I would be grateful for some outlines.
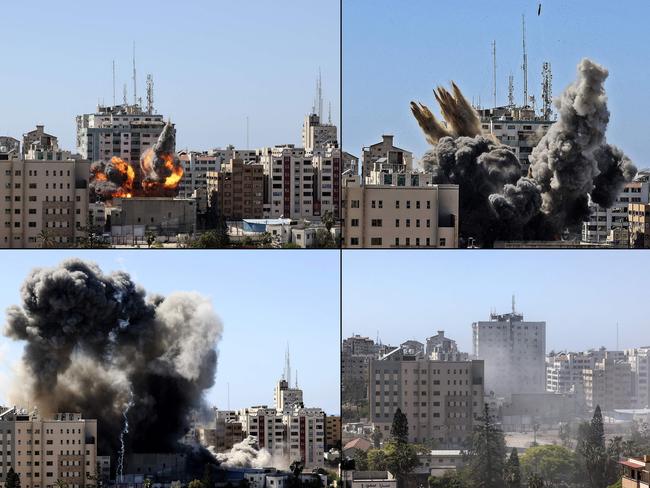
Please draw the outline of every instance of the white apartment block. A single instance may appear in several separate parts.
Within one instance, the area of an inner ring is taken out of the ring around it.
[[[407,173],[376,173],[368,179],[377,183],[362,184],[359,176],[348,176],[343,181],[343,248],[456,248],[458,244],[459,186],[450,184],[438,185],[431,184],[431,174],[409,172]]]
[[[79,488],[96,483],[92,478],[96,475],[97,457],[97,420],[82,419],[81,413],[60,413],[49,419],[42,418],[36,413],[29,414],[12,408],[0,414],[0,459],[3,463],[0,467],[0,485],[4,486],[8,469],[12,466],[21,479],[21,488],[55,488],[59,479],[72,488]]]
[[[338,147],[337,127],[330,123],[322,123],[318,114],[312,114],[306,116],[303,124],[301,138],[303,148],[308,152],[317,152],[330,146],[334,147]]]
[[[0,228],[0,248],[72,247],[85,234],[83,230],[88,222],[88,188],[90,165],[88,161],[67,158],[67,152],[58,152],[53,156],[57,159],[35,159],[43,154],[32,151],[27,153],[27,159],[21,159],[13,153],[9,159],[0,158],[0,214],[3,218]]]
[[[632,385],[631,400],[633,408],[650,408],[650,347],[642,347],[640,348],[625,350],[627,360],[630,365],[632,377]]]
[[[637,175],[633,181],[626,184],[616,199],[612,207],[606,209],[597,205],[592,202],[589,203],[590,214],[589,221],[583,222],[582,231],[582,241],[590,243],[605,243],[611,230],[615,228],[628,229],[629,225],[628,220],[628,205],[631,203],[642,203],[646,204],[650,202],[650,173],[642,172]]]
[[[299,388],[290,388],[286,380],[282,378],[276,385],[274,393],[274,399],[275,407],[278,412],[284,412],[293,409],[294,405],[303,405],[303,391]]]
[[[538,116],[531,107],[499,107],[495,108],[478,110],[481,118],[481,127],[483,135],[492,135],[503,144],[508,146],[512,149],[519,160],[522,167],[522,174],[527,175],[530,163],[528,158],[534,148],[553,123],[554,122]]]
[[[574,353],[570,352],[563,352],[547,357],[546,374],[546,391],[556,393],[567,393],[574,392],[580,396],[582,395],[583,371],[590,368],[593,368],[597,359],[591,351]]]
[[[502,314],[491,313],[489,321],[480,321],[472,323],[473,341],[473,357],[485,360],[485,384],[486,392],[492,392],[498,397],[510,398],[513,393],[541,393],[545,391],[546,383],[545,356],[545,339],[546,323],[542,321],[524,321],[524,315],[514,311],[514,297],[512,313]]]
[[[598,404],[604,412],[616,409],[628,409],[632,407],[632,376],[631,365],[627,361],[611,357],[607,357],[596,362],[594,367],[583,371],[583,379],[585,402],[588,409],[594,409]]]
[[[156,143],[165,125],[162,115],[148,113],[142,110],[136,105],[120,105],[112,107],[98,106],[97,113],[79,115],[76,119],[77,127],[77,150],[82,157],[91,161],[109,161],[114,155],[133,164],[137,164],[143,152]]]
[[[407,416],[410,442],[419,443],[434,440],[442,448],[462,447],[472,434],[475,419],[482,414],[484,393],[483,376],[484,362],[479,360],[465,361],[434,361],[424,358],[417,358],[392,359],[390,355],[387,359],[370,361],[368,402],[371,422],[388,440],[394,415],[398,408]]]
[[[276,409],[265,406],[255,406],[239,411],[239,420],[242,425],[242,429],[246,435],[254,436],[257,440],[258,444],[260,448],[265,448],[274,455],[281,456],[285,455],[285,428],[282,415],[278,413]]]
[[[267,191],[268,199],[264,205],[265,218],[318,219],[327,211],[331,211],[336,218],[339,213],[339,188],[341,164],[340,149],[331,147],[324,151],[314,154],[291,145],[263,149],[259,151],[260,162],[264,165],[264,171],[268,176]]]

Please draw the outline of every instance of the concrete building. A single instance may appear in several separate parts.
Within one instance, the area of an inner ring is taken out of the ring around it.
[[[21,153],[20,150],[20,142],[19,140],[9,136],[0,136],[0,160],[9,159],[10,155],[12,155],[15,157],[19,157]]]
[[[131,198],[113,199],[114,207],[105,208],[107,223],[110,218],[110,233],[116,239],[123,237],[144,237],[148,231],[158,236],[174,236],[178,234],[191,234],[195,232],[196,224],[196,209],[195,200],[187,199],[160,197],[135,197]]]
[[[440,361],[464,361],[469,359],[469,355],[458,350],[456,341],[446,337],[443,330],[438,330],[437,334],[426,339],[426,347],[425,354],[430,359]]]
[[[638,204],[648,204],[650,200],[650,172],[640,172],[633,180],[625,185],[612,206],[607,209],[593,203],[589,202],[590,216],[589,221],[583,223],[582,230],[582,241],[589,243],[605,243],[611,231],[617,228],[627,230],[629,229],[630,205],[635,205],[632,210],[639,210]],[[634,230],[640,229],[636,225]],[[624,243],[626,248],[629,243]],[[635,219],[636,223],[641,219]]]
[[[650,487],[650,455],[645,455],[637,458],[629,458],[619,461],[623,469],[621,484],[622,488],[646,488]]]
[[[480,415],[483,407],[483,360],[465,361],[436,361],[405,356],[395,360],[389,355],[382,359],[370,361],[369,402],[370,422],[388,439],[395,411],[399,408],[407,417],[409,429],[409,442],[424,443],[430,440],[437,442],[440,447],[451,448],[462,446],[471,436],[475,418]]]
[[[331,123],[322,123],[318,114],[313,113],[306,116],[303,124],[301,137],[302,143],[302,147],[308,152],[315,152],[323,150],[329,146],[338,147],[337,127]]]
[[[388,471],[344,471],[342,474],[342,484],[343,488],[397,488],[397,479]]]
[[[376,354],[377,349],[374,341],[367,336],[354,335],[343,340],[342,345],[342,354],[361,355],[372,355]]]
[[[583,370],[583,379],[585,402],[587,407],[592,411],[598,404],[604,412],[616,409],[631,409],[632,383],[632,375],[630,363],[607,354],[604,359],[596,361],[595,367]]]
[[[383,184],[361,184],[359,176],[346,177],[343,183],[343,248],[456,248],[458,244],[459,189],[457,185],[431,185],[431,175],[417,173],[382,173]]]
[[[286,379],[282,378],[276,385],[274,396],[275,407],[278,412],[282,412],[293,409],[294,406],[298,404],[303,404],[303,391],[296,386],[295,388],[290,388]]]
[[[68,158],[66,153],[48,151],[54,159],[32,159],[38,154],[30,150],[26,155],[26,159],[21,159],[13,152],[11,158],[4,159],[0,158],[0,207],[4,220],[0,230],[0,247],[12,248],[59,247],[73,247],[78,239],[85,236],[84,228],[88,221],[88,188],[90,165],[88,161]]]
[[[416,469],[416,473],[426,474],[428,476],[440,477],[450,471],[456,471],[466,465],[467,459],[465,451],[458,449],[437,449],[424,454],[418,454],[419,465]]]
[[[485,384],[486,392],[494,392],[495,396],[508,398],[514,393],[541,393],[545,391],[546,382],[545,367],[545,339],[546,323],[542,321],[533,322],[524,320],[524,315],[516,312],[513,299],[512,313],[501,314],[491,313],[489,321],[480,321],[472,323],[473,343],[473,357],[485,360]]]
[[[343,150],[342,154],[342,158],[343,162],[342,167],[342,173],[345,175],[359,175],[359,158]]]
[[[341,416],[327,415],[325,417],[325,451],[336,448],[340,449],[341,445],[342,435],[341,436],[342,430]]]
[[[84,114],[76,116],[77,132],[77,151],[86,160],[108,162],[114,155],[132,164],[137,168],[142,153],[148,148],[155,144],[165,125],[162,115],[143,111],[139,105],[128,105],[98,106],[95,113]]]
[[[384,159],[388,164],[400,166],[402,170],[407,172],[412,170],[412,161],[413,159],[412,152],[394,146],[394,135],[382,135],[382,141],[378,143],[362,148],[362,178],[369,177],[374,165],[380,159]]]
[[[574,392],[579,396],[583,396],[583,371],[594,367],[597,357],[593,350],[585,352],[563,352],[548,356],[546,360],[546,391],[554,393],[565,393]]]
[[[628,206],[628,221],[629,229],[630,247],[635,248],[650,248],[650,204],[644,203],[630,203]]]
[[[522,167],[522,175],[527,175],[530,163],[528,158],[539,141],[548,130],[554,121],[545,119],[535,113],[534,109],[530,107],[515,107],[505,106],[478,110],[481,121],[481,127],[483,135],[491,135],[512,149],[519,160]]]
[[[48,150],[58,151],[58,138],[45,132],[43,125],[37,125],[35,130],[29,131],[23,135],[23,139],[22,154],[25,159],[29,151],[33,149],[41,148],[45,150],[50,149]]]
[[[245,218],[254,219],[263,218],[264,194],[264,180],[263,165],[255,162],[245,162],[241,159],[232,159],[223,165],[219,172],[207,172],[207,187],[210,198],[210,205],[215,207],[217,213],[227,220],[241,220]]]
[[[13,408],[0,413],[0,459],[3,463],[0,467],[0,482],[4,485],[8,469],[12,466],[21,479],[21,488],[55,488],[59,479],[72,488],[82,488],[91,483],[96,483],[91,479],[96,475],[97,457],[97,420],[83,419],[80,413],[58,413],[52,418],[43,418],[35,412],[30,414],[23,410]]]
[[[642,348],[630,349],[625,351],[628,363],[630,364],[632,378],[632,384],[631,399],[632,407],[637,409],[650,408],[650,347],[640,347]]]

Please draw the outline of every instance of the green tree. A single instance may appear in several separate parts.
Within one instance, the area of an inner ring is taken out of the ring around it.
[[[521,472],[520,463],[517,450],[516,448],[513,448],[509,457],[505,465],[504,474],[505,487],[509,488],[521,488]]]
[[[58,488],[68,488],[69,484],[64,481],[60,479],[57,479],[56,483],[55,481],[55,486]]]
[[[428,484],[429,488],[470,488],[466,481],[463,477],[461,473],[456,471],[446,471],[441,477],[431,476],[428,479]]]
[[[392,440],[385,445],[383,450],[386,458],[386,466],[387,470],[394,474],[397,480],[397,486],[400,488],[404,487],[408,476],[419,463],[418,454],[416,446]]]
[[[226,233],[225,235],[217,230],[211,230],[202,234],[197,238],[192,241],[191,247],[195,248],[206,249],[218,249],[230,247],[230,242],[229,238]]]
[[[472,436],[468,462],[469,479],[472,487],[481,488],[501,488],[505,484],[503,479],[505,458],[505,442],[503,433],[493,420],[490,414],[488,405],[486,402],[482,417],[478,418]]]
[[[188,485],[188,488],[203,488],[203,485],[201,480],[195,479],[191,481],[190,481]]]
[[[335,220],[332,212],[328,210],[328,211],[324,212],[324,213],[321,218],[321,221],[327,230],[329,232],[330,232],[335,223]]]
[[[381,449],[370,449],[367,453],[367,460],[366,469],[374,471],[383,471],[387,469],[387,464],[386,453]]]
[[[397,408],[393,418],[390,433],[392,440],[399,444],[404,444],[408,443],[408,421],[406,415],[402,412],[400,408]]]
[[[355,470],[360,471],[366,471],[369,469],[368,454],[367,452],[360,449],[355,449],[352,458],[355,463]]]
[[[13,467],[10,467],[7,473],[5,485],[5,488],[19,488],[21,487],[20,476],[14,471]]]
[[[151,478],[146,478],[144,481],[144,488],[151,488],[153,484],[153,482]]]
[[[535,473],[531,473],[527,478],[527,488],[544,488],[544,479],[539,475]]]
[[[582,424],[579,433],[579,441],[576,450],[578,457],[578,463],[582,472],[583,479],[588,480],[590,488],[604,488],[607,486],[608,458],[605,443],[604,429],[601,410],[597,404],[590,424]]]
[[[44,227],[39,233],[37,237],[41,244],[41,248],[52,248],[56,247],[56,241],[52,232],[48,229]]]
[[[563,446],[555,445],[545,445],[528,448],[521,458],[521,467],[525,477],[529,479],[532,474],[538,475],[542,478],[551,486],[567,485],[572,482],[575,477],[576,462],[573,452]]]
[[[312,248],[337,248],[339,247],[331,232],[326,229],[319,229],[315,232]]]

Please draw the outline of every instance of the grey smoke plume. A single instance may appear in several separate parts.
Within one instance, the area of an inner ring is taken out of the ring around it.
[[[120,447],[119,433],[123,427],[123,414],[132,399],[128,412],[129,434],[125,435],[126,452],[172,452],[177,450],[179,440],[189,428],[188,417],[192,409],[203,407],[203,392],[213,385],[217,362],[216,345],[221,336],[222,326],[208,299],[196,293],[178,292],[165,297],[148,295],[123,272],[104,274],[96,264],[72,258],[55,267],[34,269],[21,287],[22,304],[7,308],[5,335],[26,342],[22,364],[32,382],[24,386],[41,411],[50,413],[64,411],[82,412],[86,418],[98,418],[99,452],[116,455]]]
[[[271,453],[265,448],[260,449],[254,436],[248,436],[247,438],[233,446],[229,452],[219,453],[214,452],[213,448],[209,448],[210,451],[222,467],[231,468],[245,467],[262,468],[272,466],[278,467],[278,463],[274,463]]]
[[[176,187],[183,173],[183,170],[175,156],[175,135],[173,127],[168,120],[155,145],[143,153],[140,161],[140,165],[142,177],[142,187],[146,192],[159,191],[166,189],[172,189]],[[173,177],[178,174],[178,179]]]
[[[460,235],[463,240],[473,237],[486,246],[491,246],[495,240],[554,240],[566,229],[574,229],[589,216],[588,199],[604,207],[611,207],[622,187],[635,176],[636,168],[620,149],[606,143],[605,133],[609,118],[604,87],[607,70],[590,60],[584,59],[579,63],[577,80],[567,87],[556,103],[559,117],[534,149],[530,157],[531,166],[527,177],[522,177],[520,165],[511,149],[489,138],[477,134],[477,126],[480,132],[480,118],[453,83],[453,96],[447,92],[435,93],[447,125],[438,122],[426,106],[411,103],[411,108],[428,141],[435,146],[423,156],[423,165],[434,174],[434,183],[455,183],[460,187]]]

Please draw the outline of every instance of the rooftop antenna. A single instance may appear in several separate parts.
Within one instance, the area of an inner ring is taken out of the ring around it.
[[[290,359],[289,346],[287,342],[287,347],[285,355],[285,367],[284,376],[287,383],[290,387],[291,381],[291,372]]]
[[[153,78],[151,74],[147,74],[146,85],[147,107],[147,113],[152,114],[154,110],[153,104],[154,102],[154,92],[153,94],[154,87]]]
[[[527,72],[528,68],[527,63],[526,38],[525,15],[526,14],[522,14],[522,39],[523,59],[523,63],[522,67],[523,73],[523,84],[524,106],[528,105],[528,99]]]
[[[124,83],[123,88],[123,103],[126,107],[127,103],[127,85],[128,84]]]
[[[514,76],[510,73],[508,80],[508,100],[509,106],[514,107],[515,103],[514,92]]]
[[[332,125],[331,110],[331,102],[332,101],[328,102],[328,124],[331,125]]]
[[[318,101],[318,111],[319,119],[322,119],[323,109],[322,87],[322,83],[321,70],[319,66],[318,89],[317,88]]]
[[[296,368],[295,375],[296,375],[295,382],[295,388],[297,389],[299,388],[298,383],[298,371]]]
[[[493,107],[496,108],[497,104],[497,88],[496,81],[497,75],[496,52],[496,42],[497,41],[493,40],[492,45],[493,68]]]
[[[113,60],[112,65],[112,78],[113,98],[113,106],[117,105],[116,104],[116,91],[115,72],[115,60]]]
[[[514,314],[516,313],[515,304],[515,296],[513,293],[512,298],[512,313]]]
[[[542,69],[542,114],[545,120],[550,120],[552,113],[552,75],[551,66],[550,62],[544,62]]]
[[[135,41],[133,41],[133,94],[133,101],[134,105],[137,105],[137,91],[136,72],[136,64],[135,45]]]

